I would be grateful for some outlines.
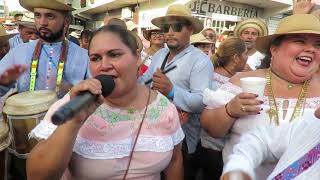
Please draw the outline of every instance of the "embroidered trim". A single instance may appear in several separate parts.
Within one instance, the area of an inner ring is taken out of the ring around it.
[[[319,160],[320,156],[320,144],[318,144],[305,154],[297,160],[291,164],[285,169],[273,178],[272,180],[286,180],[293,179],[297,177],[305,171],[307,170]]]
[[[76,153],[86,158],[91,159],[110,159],[128,157],[130,153],[133,143],[133,139],[131,138],[111,143],[106,143],[89,140],[78,136],[75,143],[73,150]],[[162,152],[166,152],[171,151],[174,147],[176,145],[182,141],[184,137],[184,133],[180,127],[173,135],[169,136],[156,136],[140,135],[136,145],[135,152],[140,151]]]
[[[217,81],[217,86],[218,88],[224,84],[228,83],[230,78],[227,77],[214,72],[213,79],[216,83]]]
[[[143,115],[143,111],[141,110],[122,110],[117,108],[113,108],[107,105],[108,104],[103,104],[92,114],[104,119],[107,123],[114,124],[123,121],[132,121],[141,120]],[[159,93],[156,100],[152,102],[149,106],[149,108],[146,115],[146,122],[151,123],[157,123],[162,112],[167,108],[168,108],[169,102],[164,96]]]
[[[224,96],[226,97],[222,99],[231,98],[228,100],[230,100],[236,95],[242,92],[241,88],[240,87],[229,82],[228,82],[224,84],[216,91],[215,92],[215,97],[220,97],[218,96],[224,97]],[[308,99],[307,97],[304,105],[304,108],[316,108],[320,106],[320,97],[309,97]],[[294,107],[296,103],[297,99],[292,98],[288,99],[284,98],[274,98],[276,99],[277,107],[280,107],[282,111],[283,110],[282,108],[284,105],[285,101],[287,101],[289,102],[288,109],[290,108],[294,108]],[[264,96],[260,99],[265,102],[263,104],[269,106],[268,99],[268,97]]]

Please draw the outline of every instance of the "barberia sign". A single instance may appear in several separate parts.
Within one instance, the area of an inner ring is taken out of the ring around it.
[[[219,1],[209,0],[194,0],[196,1],[192,1],[187,4],[191,10],[193,12],[197,14],[211,16],[212,14],[213,13],[220,14],[237,16],[247,18],[252,18],[261,17],[262,11],[263,11],[261,8],[247,5],[243,4],[229,2],[223,1],[217,0]]]

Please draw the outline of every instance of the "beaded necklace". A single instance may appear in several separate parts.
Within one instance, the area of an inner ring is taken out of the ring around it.
[[[269,104],[270,108],[268,112],[270,120],[271,121],[275,121],[278,126],[280,123],[278,113],[278,109],[274,95],[272,87],[272,72],[271,68],[269,68],[266,73],[268,96]],[[306,95],[310,81],[311,80],[308,80],[303,83],[303,84],[297,101],[292,115],[290,119],[290,122],[297,118],[300,114],[301,112],[301,108],[302,110],[306,99]]]
[[[41,40],[39,40],[34,50],[31,65],[30,76],[29,91],[34,91],[36,82],[37,73],[39,62],[40,55],[43,43]],[[56,87],[56,91],[57,93],[59,89],[62,81],[64,69],[64,66],[67,59],[67,54],[68,52],[67,47],[68,43],[65,39],[62,43],[62,45],[59,59],[59,63],[57,69]],[[51,72],[51,67],[53,52],[50,52],[50,54],[49,59],[50,57],[48,72],[48,76],[49,76]],[[48,77],[47,76],[47,79],[48,81]],[[47,86],[48,88],[48,83]]]

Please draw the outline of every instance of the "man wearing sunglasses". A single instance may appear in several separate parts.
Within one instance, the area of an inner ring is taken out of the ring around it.
[[[185,179],[195,179],[195,176],[200,166],[199,157],[199,152],[195,150],[199,147],[200,131],[199,113],[203,110],[204,106],[202,102],[202,93],[205,88],[211,88],[211,82],[213,70],[213,66],[209,58],[200,50],[190,44],[190,36],[200,32],[203,28],[202,23],[191,15],[191,11],[183,5],[176,4],[169,7],[165,16],[159,17],[152,20],[153,24],[161,29],[163,33],[167,47],[161,49],[152,57],[152,61],[146,73],[140,78],[140,82],[145,82],[152,78],[152,83],[151,87],[168,97],[177,107],[184,132],[186,136],[182,146],[184,166],[184,175]],[[178,67],[165,74],[163,72],[174,66]]]

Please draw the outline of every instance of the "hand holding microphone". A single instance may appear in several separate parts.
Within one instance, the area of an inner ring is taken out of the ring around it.
[[[52,119],[52,123],[56,125],[60,125],[73,118],[73,117],[82,124],[103,102],[105,97],[109,95],[113,91],[115,84],[111,76],[105,75],[100,75],[95,78],[82,81],[71,89],[70,96],[71,100],[67,103],[61,107],[53,114]]]

